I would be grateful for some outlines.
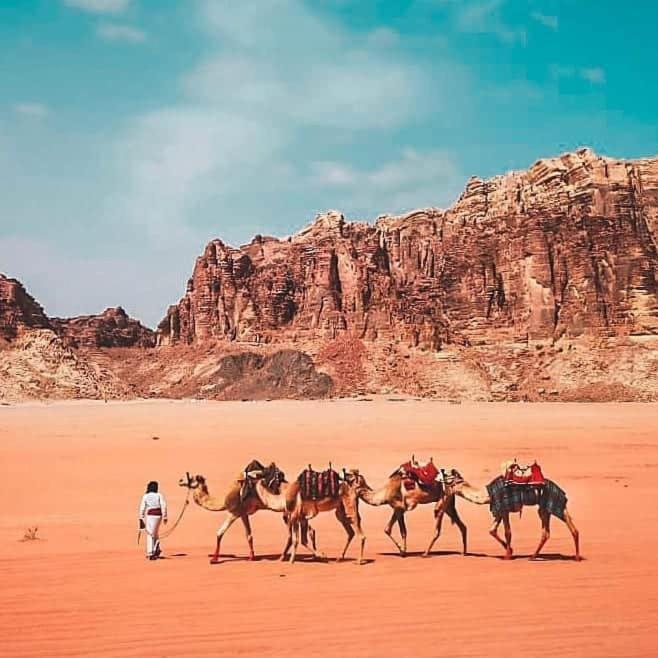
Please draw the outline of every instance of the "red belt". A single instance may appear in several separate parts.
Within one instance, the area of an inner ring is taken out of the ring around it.
[[[149,515],[158,516],[162,516],[162,513],[161,508],[151,508],[147,510],[146,514]]]

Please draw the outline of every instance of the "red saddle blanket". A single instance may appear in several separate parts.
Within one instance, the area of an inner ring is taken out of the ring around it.
[[[540,486],[545,484],[546,480],[543,475],[541,468],[536,461],[532,465],[524,466],[514,463],[510,464],[505,473],[504,480],[506,485],[517,485]]]
[[[400,470],[404,472],[405,474],[410,476],[419,482],[426,485],[430,485],[435,481],[438,474],[438,470],[432,461],[425,464],[416,466],[410,461],[401,465]]]

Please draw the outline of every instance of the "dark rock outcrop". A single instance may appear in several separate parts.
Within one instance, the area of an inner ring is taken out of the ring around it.
[[[155,333],[135,319],[129,317],[122,307],[107,308],[103,313],[96,315],[82,316],[71,318],[52,318],[51,322],[54,330],[59,334],[66,346],[76,348],[138,347],[143,348],[153,347],[155,343]]]
[[[508,174],[486,181],[471,179],[459,200],[450,210],[425,209],[399,217],[381,216],[375,224],[347,223],[340,213],[328,212],[299,234],[286,240],[258,237],[238,250],[213,239],[197,261],[184,298],[170,309],[158,328],[158,344],[202,343],[208,340],[238,340],[252,343],[326,340],[346,333],[364,341],[383,341],[436,350],[445,344],[470,345],[557,339],[564,336],[658,335],[658,159],[625,161],[599,157],[585,149],[556,158],[539,161],[526,172]]]
[[[205,387],[207,395],[223,400],[297,398],[312,399],[328,397],[332,389],[332,381],[329,376],[316,370],[312,359],[305,353],[295,350],[282,350],[269,355],[258,354],[253,352],[242,352],[225,356],[220,360],[218,369],[213,378],[216,382]]]

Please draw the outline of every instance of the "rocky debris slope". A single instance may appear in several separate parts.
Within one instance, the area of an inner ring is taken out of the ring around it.
[[[51,323],[53,328],[61,337],[65,345],[75,348],[83,347],[88,348],[133,347],[147,348],[155,346],[155,333],[135,319],[129,317],[122,307],[107,308],[103,313],[96,315],[82,316],[71,318],[52,318]]]
[[[448,210],[425,209],[399,217],[381,216],[375,224],[349,223],[336,211],[319,216],[309,228],[286,240],[259,236],[239,250],[213,239],[197,261],[184,298],[170,309],[157,330],[160,346],[222,339],[254,343],[334,339],[344,333],[366,342],[387,341],[436,351],[449,344],[471,345],[558,339],[562,337],[658,334],[657,234],[658,230],[658,159],[626,161],[603,158],[585,149],[535,163],[528,171],[512,173],[485,181],[472,178],[456,204]]]
[[[0,338],[9,341],[15,339],[21,331],[27,328],[50,328],[50,322],[42,308],[26,291],[22,284],[15,279],[8,278],[4,274],[0,274]]]
[[[22,332],[9,348],[4,348],[0,354],[0,399],[5,400],[90,398],[88,399],[120,398],[129,396],[131,390],[110,371],[91,364],[64,345],[62,341],[51,329],[30,329]]]

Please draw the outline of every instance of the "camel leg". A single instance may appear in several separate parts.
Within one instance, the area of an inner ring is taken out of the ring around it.
[[[405,518],[405,510],[399,510],[397,519],[401,538],[402,550],[402,555],[406,557],[407,551],[407,530]]]
[[[365,563],[364,554],[366,538],[361,525],[361,518],[357,509],[355,522],[356,534],[360,541],[359,565],[363,565]],[[404,514],[401,514],[399,520],[401,532],[404,532],[404,547],[406,552],[406,527],[404,523]]]
[[[512,558],[513,552],[511,543],[512,537],[511,527],[509,515],[508,513],[504,513],[502,521],[503,520],[505,536],[506,549],[506,553],[504,559],[508,560]]]
[[[581,561],[582,558],[580,554],[579,541],[579,532],[574,523],[572,518],[567,510],[565,508],[564,515],[564,521],[571,533],[574,541],[575,549],[575,561]]]
[[[292,542],[292,547],[290,557],[290,564],[294,563],[296,559],[296,555],[300,539],[300,526],[301,522],[299,518],[295,519],[291,519],[290,524],[291,524]]]
[[[461,519],[456,509],[456,502],[454,496],[446,502],[446,513],[454,524],[458,526],[462,537],[463,551],[463,555],[468,555],[467,546],[467,528]]]
[[[290,523],[284,514],[283,520],[286,525],[288,531],[288,535],[286,544],[280,558],[281,561],[285,561],[288,556],[288,553],[292,545],[292,533]]]
[[[530,559],[533,560],[537,559],[540,552],[550,536],[550,513],[542,509],[538,509],[538,513],[540,518],[542,527],[542,531],[540,541],[538,546],[534,553]]]
[[[323,560],[327,557],[317,550],[316,537],[316,532],[305,518],[302,522],[301,531],[302,532],[301,541],[302,545],[310,551],[315,559]],[[310,539],[310,545],[309,542],[309,537]]]
[[[398,518],[398,515],[404,513],[402,510],[394,509],[391,517],[384,530],[385,533],[391,540],[395,545],[399,552],[402,557],[405,557],[407,551],[402,546],[392,535],[392,529]]]
[[[230,514],[223,523],[217,531],[217,535],[215,551],[211,556],[210,564],[215,564],[219,563],[221,541],[224,535],[235,521],[240,517],[236,515]]]
[[[337,560],[337,562],[344,560],[349,546],[355,534],[350,521],[347,516],[345,512],[344,508],[341,504],[336,510],[335,514],[340,523],[342,524],[347,534],[347,538],[346,543],[341,555]]]
[[[498,534],[498,529],[503,518],[498,518],[500,519],[495,520],[490,529],[489,533],[503,548],[507,549],[507,544],[502,540]]]
[[[247,515],[242,515],[241,519],[243,523],[249,548],[249,560],[254,560],[255,558],[253,543],[253,538],[249,519]]]
[[[435,530],[428,547],[423,555],[424,557],[428,557],[434,545],[439,538],[440,537],[442,524],[444,513],[444,505],[443,501],[438,501],[434,511],[435,517]]]

